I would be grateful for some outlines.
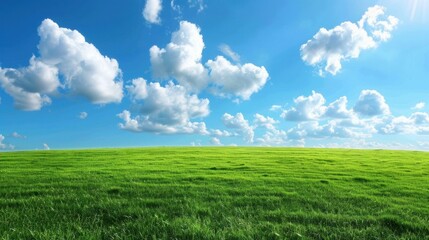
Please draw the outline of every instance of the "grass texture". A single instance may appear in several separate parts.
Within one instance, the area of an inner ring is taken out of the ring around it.
[[[154,148],[45,151],[13,152],[0,152],[0,239],[429,239],[429,153],[404,151],[319,149],[223,147],[160,147]]]

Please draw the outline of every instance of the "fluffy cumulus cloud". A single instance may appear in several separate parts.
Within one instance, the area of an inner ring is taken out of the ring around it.
[[[26,92],[33,93],[42,93],[40,94],[50,93],[54,92],[59,86],[60,82],[58,78],[58,69],[43,62],[37,59],[34,56],[30,59],[29,66],[24,68],[18,69],[5,69],[4,72],[5,77],[10,79],[16,87],[21,89]]]
[[[287,137],[292,140],[301,139],[314,138],[312,139],[329,138],[358,138],[369,137],[369,135],[363,131],[359,131],[359,129],[342,126],[336,121],[330,121],[325,124],[321,124],[316,121],[311,121],[309,122],[299,123],[296,127],[289,129],[287,133]]]
[[[326,117],[335,118],[349,118],[353,117],[353,112],[351,109],[347,109],[347,105],[348,101],[346,96],[343,96],[328,105],[326,109],[325,115]]]
[[[262,145],[269,146],[282,145],[286,143],[287,135],[286,131],[273,128],[274,129],[270,129],[261,136],[256,139],[256,142]]]
[[[77,31],[59,27],[56,23],[49,19],[44,20],[39,28],[40,43],[39,44],[40,58],[49,65],[57,67],[65,79],[65,85],[75,94],[85,97],[93,103],[102,104],[114,102],[120,102],[123,96],[122,89],[122,81],[119,80],[120,74],[119,64],[116,60],[102,55],[94,45],[87,42],[82,34]]]
[[[420,110],[426,107],[424,106],[426,105],[425,102],[419,102],[411,109]]]
[[[376,41],[388,41],[391,37],[391,33],[397,25],[399,21],[396,17],[392,16],[387,16],[384,21],[379,19],[385,15],[385,8],[376,4],[375,6],[369,8],[362,17],[358,23],[360,28],[366,28],[367,30],[372,36]]]
[[[376,135],[383,135],[402,134],[411,136],[424,135],[429,135],[429,114],[425,112],[415,112],[408,116],[393,116],[383,95],[375,90],[363,90],[353,108],[348,108],[348,97],[343,96],[328,104],[322,94],[313,91],[310,96],[299,96],[294,101],[296,105],[285,110],[279,105],[274,105],[274,111],[283,110],[279,117],[292,121],[292,126],[283,129],[278,127],[279,121],[275,118],[257,113],[253,116],[252,125],[240,112],[235,115],[225,113],[221,119],[228,130],[211,130],[211,136],[220,140],[221,137],[240,136],[248,143],[266,146],[286,145],[291,146],[302,146],[310,141],[311,146],[330,147],[384,148],[407,149],[425,149],[423,144],[416,143],[407,145],[393,143],[388,145],[370,140]]]
[[[51,103],[50,97],[44,94],[37,92],[29,92],[22,88],[16,85],[17,79],[14,78],[15,74],[26,70],[6,69],[0,69],[0,85],[4,90],[4,91],[14,98],[14,107],[21,110],[30,111],[40,110],[43,106]]]
[[[303,121],[314,120],[318,119],[323,116],[326,110],[325,102],[326,101],[322,94],[312,91],[311,95],[307,97],[303,96],[300,96],[294,100],[295,105],[296,106],[282,112],[281,117],[289,121]]]
[[[125,87],[133,102],[133,109],[139,109],[132,112],[126,110],[117,115],[124,121],[119,126],[123,129],[138,132],[151,132],[167,134],[182,133],[209,135],[215,138],[243,135],[248,142],[253,142],[253,129],[241,114],[240,120],[240,114],[230,119],[225,115],[223,119],[227,127],[234,129],[234,133],[224,130],[207,130],[205,123],[192,120],[205,117],[209,114],[209,100],[198,98],[197,94],[203,90],[207,90],[211,93],[225,97],[238,97],[244,100],[248,100],[252,94],[260,90],[268,79],[268,73],[264,67],[259,67],[249,63],[243,65],[233,64],[220,55],[214,60],[209,60],[205,65],[201,62],[203,50],[205,46],[200,29],[195,24],[181,20],[179,29],[172,34],[171,41],[163,49],[155,45],[150,48],[150,58],[153,76],[158,80],[170,80],[164,87],[158,82],[149,82],[142,78],[133,79],[130,85]]]
[[[119,125],[122,129],[138,132],[151,132],[167,134],[179,133],[209,134],[204,122],[192,122],[191,119],[206,117],[209,113],[209,99],[199,99],[196,95],[188,93],[184,87],[170,82],[165,86],[161,86],[159,82],[152,83],[148,83],[142,78],[132,81],[132,85],[126,86],[132,98],[136,103],[138,110],[136,118],[132,118],[131,113],[126,110],[118,115],[124,122]]]
[[[259,67],[251,63],[247,63],[242,65],[232,63],[222,56],[218,56],[213,60],[208,60],[206,64],[201,64],[202,54],[205,45],[200,30],[195,24],[185,21],[181,21],[179,30],[172,34],[171,42],[164,48],[160,48],[156,46],[151,47],[150,52],[150,60],[154,77],[158,79],[175,79],[190,92],[199,92],[206,88],[210,85],[211,92],[222,97],[239,97],[244,100],[248,100],[251,95],[259,91],[265,84],[270,76],[264,67]]]
[[[357,114],[367,117],[371,117],[379,115],[386,115],[390,114],[390,109],[385,100],[384,96],[375,90],[362,90],[359,97],[353,109],[347,109],[348,100],[346,96],[343,96],[327,105],[326,106],[326,101],[323,95],[314,91],[310,96],[300,96],[294,99],[295,106],[282,111],[281,117],[288,121],[296,121],[300,122],[305,121],[314,121],[322,119],[355,119]],[[275,107],[276,110],[280,108]]]
[[[264,134],[260,137],[256,138],[256,142],[262,145],[268,146],[279,145],[285,144],[286,136],[287,136],[286,131],[278,129],[277,129],[276,125],[280,122],[279,121],[267,116],[264,116],[258,113],[254,115],[254,121],[253,119],[254,128],[261,128],[266,130]]]
[[[287,130],[286,134],[288,140],[292,140],[334,138],[368,138],[373,134],[381,131],[380,129],[386,125],[386,121],[390,118],[390,110],[383,96],[378,92],[374,90],[363,90],[353,109],[348,108],[348,100],[345,95],[328,104],[322,94],[313,91],[310,96],[300,96],[294,100],[295,106],[289,108],[283,111],[280,116],[286,120],[298,122],[297,125]],[[419,121],[424,122],[425,118],[420,116]]]
[[[387,16],[385,20],[380,19],[385,15],[385,8],[377,5],[369,8],[358,23],[353,23],[349,21],[344,22],[332,29],[321,28],[313,37],[300,47],[302,60],[308,64],[320,67],[319,74],[322,75],[326,72],[335,75],[342,69],[342,61],[354,58],[358,58],[361,52],[367,49],[376,48],[380,42],[386,41],[391,37],[391,33],[398,23],[398,19],[392,16]]]
[[[374,90],[363,90],[360,94],[359,98],[355,106],[354,107],[354,111],[362,115],[367,116],[385,115],[390,114],[390,109],[388,105],[385,100],[384,96],[379,93],[378,91]]]
[[[248,63],[241,65],[235,65],[222,56],[218,56],[215,60],[209,60],[206,64],[210,70],[210,78],[215,87],[213,92],[218,95],[225,96],[237,96],[244,100],[248,100],[251,95],[259,91],[267,82],[269,75],[265,68],[256,66],[254,64]]]
[[[234,116],[227,113],[225,113],[222,117],[222,121],[224,125],[228,128],[236,131],[241,135],[242,135],[246,142],[251,143],[253,143],[254,139],[254,130],[252,126],[250,126],[249,122],[244,117],[242,113],[238,113]]]
[[[153,24],[160,24],[161,22],[160,16],[159,16],[162,9],[162,0],[146,0],[146,3],[142,13],[146,21]]]
[[[254,115],[254,120],[253,122],[256,127],[262,127],[268,129],[274,129],[275,127],[274,125],[278,123],[278,121],[272,118],[267,116],[264,116],[258,113]]]
[[[152,46],[150,49],[150,60],[152,67],[153,74],[155,78],[165,79],[174,78],[183,86],[191,91],[198,92],[207,86],[208,82],[208,73],[207,71],[201,62],[202,54],[205,45],[204,44],[203,37],[200,33],[200,29],[194,24],[186,21],[181,21],[179,30],[172,34],[171,42],[164,48],[160,48],[157,46]]]
[[[14,98],[14,104],[17,109],[26,110],[38,110],[44,106],[51,103],[50,95],[56,93],[59,87],[68,90],[73,94],[85,97],[93,103],[102,104],[121,101],[123,95],[122,90],[122,82],[120,78],[121,73],[117,61],[108,57],[102,55],[95,46],[87,42],[82,34],[75,30],[59,27],[56,23],[49,19],[45,19],[38,28],[38,33],[40,37],[40,41],[38,47],[40,56],[36,57],[31,57],[29,66],[23,68],[17,69],[10,68],[0,69],[0,85],[6,92]],[[59,82],[62,75],[63,83]]]
[[[389,118],[384,124],[380,125],[378,131],[382,134],[414,134],[429,135],[429,117],[428,113],[420,112],[415,112],[409,117],[402,116]]]
[[[135,101],[138,100],[142,100],[148,97],[147,86],[147,81],[143,78],[136,78],[138,79],[133,79],[131,85],[126,86],[126,88],[128,92],[131,96],[131,99]]]

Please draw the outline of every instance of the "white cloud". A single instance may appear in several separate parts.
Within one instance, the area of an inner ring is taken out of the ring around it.
[[[82,120],[87,118],[88,117],[88,113],[86,112],[82,112],[79,114],[79,118],[82,119]]]
[[[129,93],[131,96],[132,100],[140,100],[144,99],[148,97],[147,87],[147,83],[145,79],[142,78],[132,79],[132,83],[131,85],[127,85],[126,88]]]
[[[352,110],[347,108],[348,100],[346,96],[341,97],[327,105],[325,105],[326,101],[323,95],[314,91],[313,90],[311,96],[300,96],[294,99],[295,106],[289,108],[283,111],[280,116],[286,120],[291,121],[303,122],[304,121],[317,121],[325,119],[335,120],[336,123],[345,126],[362,127],[368,125],[368,121],[366,122],[359,118],[356,113],[358,113],[362,116],[369,117],[373,117],[379,115],[386,115],[390,114],[390,110],[383,96],[375,90],[362,90],[359,99]],[[376,119],[370,119],[375,124]]]
[[[124,123],[120,123],[119,126],[122,129],[137,132],[143,131],[145,130],[138,125],[140,125],[139,121],[139,117],[136,119],[131,118],[131,114],[128,110],[124,110],[123,112],[116,115],[124,121]]]
[[[187,0],[185,3],[185,0],[180,1],[172,0],[170,2],[170,6],[174,12],[175,10],[180,16],[182,13],[182,9],[184,9],[186,7],[190,9],[195,8],[196,8],[198,13],[202,12],[207,6],[204,2],[203,0]]]
[[[245,119],[242,113],[238,113],[234,116],[227,113],[225,113],[222,117],[222,121],[224,125],[228,128],[233,129],[239,132],[244,138],[248,143],[253,143],[254,139],[254,131],[252,127],[249,124],[248,120]]]
[[[9,149],[13,150],[14,148],[14,146],[13,145],[4,143],[5,138],[1,133],[0,136],[0,149],[6,150],[4,149]]]
[[[318,141],[325,147],[346,146],[357,147],[396,148],[401,149],[407,146],[395,143],[388,145],[381,144],[374,144],[369,142],[360,144],[355,143],[371,138],[376,134],[384,134],[429,135],[429,114],[424,112],[415,112],[408,117],[402,116],[396,117],[391,114],[383,96],[375,90],[362,90],[354,109],[347,109],[348,100],[344,95],[326,106],[324,97],[319,93],[313,92],[309,97],[301,96],[295,99],[295,106],[283,112],[282,117],[297,121],[296,125],[286,130],[276,128],[279,120],[256,113],[251,126],[241,113],[234,116],[227,113],[223,114],[222,121],[226,127],[244,138],[248,142],[254,142],[248,139],[254,139],[255,143],[265,146],[289,145],[297,145],[301,146],[309,139],[312,144]],[[225,133],[221,130],[211,130],[211,136],[216,137],[231,136],[230,132]],[[422,148],[416,145],[408,145],[410,149]],[[332,141],[341,141],[341,144],[332,144]]]
[[[274,125],[278,123],[278,121],[273,119],[274,118],[264,116],[258,113],[254,115],[254,120],[253,122],[256,127],[262,127],[268,129],[275,129],[275,127]]]
[[[296,106],[284,111],[281,115],[282,118],[289,121],[302,121],[317,120],[325,114],[326,108],[324,105],[326,101],[322,94],[312,91],[312,95],[307,97],[303,96],[299,96],[299,97],[293,100]]]
[[[45,19],[38,28],[38,33],[40,37],[40,41],[38,46],[40,57],[31,57],[29,65],[25,68],[15,69],[12,68],[0,69],[0,86],[10,95],[14,98],[14,106],[18,109],[30,111],[39,110],[44,106],[51,103],[50,95],[56,93],[58,88],[60,87],[66,90],[70,90],[72,94],[82,96],[97,104],[104,104],[114,102],[120,102],[122,98],[122,81],[120,80],[121,74],[117,61],[102,55],[95,46],[85,41],[84,36],[77,31],[59,27],[56,23],[49,19]],[[58,79],[64,79],[63,83]],[[58,78],[60,74],[63,78]]]
[[[220,140],[220,139],[216,137],[212,137],[210,141],[211,144],[219,146],[223,145]]]
[[[197,8],[198,13],[203,11],[206,7],[205,2],[204,4],[204,0],[188,0],[188,2],[191,8]]]
[[[24,139],[27,137],[16,132],[13,132],[11,135],[11,137],[16,138],[20,138]]]
[[[254,122],[254,128],[262,128],[266,129],[266,131],[263,135],[263,136],[256,139],[256,142],[262,145],[270,146],[275,145],[281,145],[285,143],[286,136],[286,132],[282,130],[277,129],[275,125],[279,123],[280,122],[270,117],[264,116],[260,114],[256,113],[254,116],[253,124]]]
[[[44,143],[43,144],[43,150],[50,150],[50,148],[48,144]]]
[[[194,122],[188,121],[181,125],[169,125],[155,122],[151,121],[149,116],[145,115],[139,115],[134,118],[131,117],[131,113],[125,109],[122,113],[118,114],[118,117],[122,119],[125,122],[118,125],[122,129],[135,132],[151,132],[159,134],[194,134],[207,135],[208,133],[206,126],[204,122]]]
[[[205,45],[200,30],[195,24],[185,21],[181,21],[179,30],[172,34],[171,42],[164,48],[160,48],[156,46],[151,47],[150,52],[150,59],[152,67],[152,71],[155,78],[164,80],[169,79],[175,79],[189,91],[198,93],[210,85],[211,92],[216,95],[227,97],[235,96],[247,101],[252,94],[258,92],[265,84],[268,79],[269,75],[265,68],[256,66],[250,62],[243,65],[234,65],[222,56],[218,56],[213,60],[208,60],[204,66],[201,62],[203,49]]]
[[[211,130],[211,135],[217,137],[225,137],[236,136],[236,134],[230,132],[225,130],[213,129],[215,130]]]
[[[51,100],[46,94],[28,92],[14,84],[15,79],[7,77],[6,73],[12,70],[10,69],[0,69],[0,85],[5,91],[7,93],[13,97],[14,101],[14,107],[21,110],[28,111],[32,111],[39,110],[45,105],[49,105],[51,102]]]
[[[388,16],[386,20],[379,20],[379,17],[385,16],[385,8],[376,4],[375,6],[369,8],[362,17],[358,24],[360,28],[363,28],[367,27],[373,37],[377,41],[386,41],[391,38],[391,33],[397,25],[399,21],[396,17]]]
[[[295,139],[320,138],[359,138],[370,137],[370,135],[364,132],[359,131],[355,128],[345,127],[340,125],[335,121],[330,121],[327,123],[322,125],[316,121],[312,121],[310,122],[306,122],[298,124],[297,126],[288,130],[287,135],[288,139],[295,140]]]
[[[348,109],[347,110],[347,105],[348,101],[346,96],[343,96],[341,97],[335,101],[329,104],[326,110],[325,115],[326,117],[335,118],[351,118],[353,115],[353,111]]]
[[[6,139],[5,138],[4,136],[0,134],[0,149],[5,149],[6,147],[6,145],[2,142]]]
[[[162,0],[146,0],[146,3],[142,13],[146,21],[153,24],[160,24],[161,20],[159,16],[162,9]],[[172,7],[174,3],[172,1]]]
[[[121,73],[117,61],[108,57],[102,55],[94,45],[85,41],[85,37],[77,31],[59,27],[56,23],[49,19],[45,19],[40,26],[38,30],[40,38],[40,42],[38,46],[42,61],[52,66],[56,66],[65,79],[65,86],[69,88],[73,93],[84,97],[97,104],[104,104],[114,102],[120,102],[123,96],[122,89],[122,81],[119,80]]]
[[[359,98],[355,106],[354,107],[354,111],[362,115],[367,116],[385,115],[390,114],[390,109],[386,102],[384,97],[380,93],[375,90],[363,90],[360,94]]]
[[[283,130],[279,130],[275,128],[271,129],[269,129],[263,136],[256,139],[256,142],[263,145],[269,146],[282,145],[286,143],[286,141],[287,133]]]
[[[371,136],[379,130],[376,130],[385,123],[385,119],[390,113],[389,108],[385,101],[383,96],[374,90],[364,90],[356,104],[354,109],[347,109],[348,102],[347,97],[343,96],[334,101],[326,106],[326,101],[322,94],[313,91],[310,96],[300,96],[294,100],[295,106],[283,111],[280,116],[286,120],[301,122],[294,127],[290,128],[287,132],[287,139],[292,140],[297,140],[309,138],[313,139],[328,138],[366,138]],[[360,116],[370,117],[372,118],[360,118]],[[361,114],[357,116],[356,112]],[[374,117],[380,115],[382,117]]]
[[[429,135],[429,114],[422,112],[415,112],[409,117],[402,116],[389,118],[385,123],[379,125],[378,128],[379,133],[384,134],[414,134]]]
[[[37,110],[41,109],[43,105],[51,104],[51,99],[46,95],[55,91],[60,86],[60,82],[58,78],[58,70],[55,66],[51,66],[38,59],[33,56],[30,59],[28,67],[17,69],[10,68],[2,69],[0,67],[0,86],[10,95],[14,98],[14,105],[17,109],[29,111]]]
[[[429,124],[429,117],[428,113],[420,112],[414,112],[410,117],[410,118],[414,124],[420,125],[421,124]]]
[[[139,107],[138,115],[134,118],[131,117],[131,113],[126,110],[117,115],[125,121],[118,126],[123,129],[138,132],[142,131],[168,134],[177,133],[183,133],[208,134],[205,123],[203,122],[191,122],[191,119],[206,117],[209,113],[209,99],[200,99],[195,95],[189,94],[183,86],[177,85],[170,82],[164,87],[157,83],[148,83],[144,80],[140,79],[137,81],[133,81],[133,85],[126,87],[133,92],[138,92],[145,91],[147,95],[133,94],[134,100],[143,100],[143,102]]]
[[[332,143],[326,143],[318,145],[317,147],[328,148],[337,148],[360,149],[378,149],[409,150],[418,148],[422,148],[424,149],[425,148],[418,145],[419,144],[415,145],[410,143],[407,144],[395,142],[386,143],[374,141],[372,141],[365,139],[352,139],[348,140],[345,140],[340,142]]]
[[[328,147],[342,146],[361,147],[392,148],[403,149],[408,148],[412,149],[421,148],[421,146],[415,145],[387,144],[372,144],[367,143],[357,144],[351,140],[358,140],[369,139],[376,134],[396,134],[419,135],[429,135],[429,114],[424,112],[417,112],[413,113],[408,117],[402,116],[396,117],[390,114],[390,109],[382,95],[375,90],[363,90],[353,109],[347,109],[348,99],[344,96],[339,98],[326,106],[325,98],[319,93],[313,92],[309,97],[301,96],[295,99],[295,106],[283,111],[281,117],[290,120],[299,121],[296,125],[286,130],[276,129],[277,120],[259,114],[255,114],[252,129],[258,134],[257,127],[265,128],[267,131],[260,136],[255,137],[255,142],[264,145],[289,145],[293,143],[311,139],[313,141],[323,141],[333,139],[342,139],[340,144],[323,143],[321,146]],[[283,108],[278,105],[274,105],[274,110]]]
[[[223,44],[219,46],[219,50],[225,55],[235,62],[239,62],[240,60],[240,55],[235,52],[231,49],[229,45],[225,44]]]
[[[237,96],[244,100],[248,100],[252,94],[257,92],[264,86],[268,79],[269,75],[265,68],[256,66],[254,64],[248,63],[242,65],[234,65],[222,56],[217,56],[215,60],[209,60],[206,64],[210,70],[210,78],[215,87],[212,92],[221,96],[228,96],[232,95]]]
[[[367,49],[376,48],[379,42],[386,41],[391,37],[391,32],[398,23],[398,19],[392,16],[388,16],[386,21],[378,18],[384,15],[384,8],[377,5],[369,8],[358,23],[354,23],[347,21],[329,30],[322,28],[313,37],[300,47],[302,60],[310,65],[319,67],[319,74],[324,75],[325,71],[335,76],[342,68],[341,62],[353,58],[358,58],[361,52]]]
[[[320,64],[325,63],[324,71],[331,73],[332,75],[336,75],[341,68],[341,61],[351,58],[357,58],[362,50],[376,47],[376,44],[372,38],[368,36],[367,32],[363,29],[359,28],[356,24],[349,22],[345,22],[331,30],[321,28],[317,34],[310,40],[300,48],[302,60],[311,65],[316,66]],[[320,71],[321,75],[323,75],[323,71]]]
[[[203,38],[198,27],[194,24],[186,21],[181,21],[179,30],[172,34],[171,42],[166,47],[161,49],[157,46],[152,46],[150,49],[150,61],[152,65],[152,70],[155,78],[165,79],[174,78],[183,86],[191,91],[198,92],[205,88],[208,83],[208,72],[201,63],[202,53],[204,46]]]
[[[273,105],[270,107],[270,111],[278,111],[282,110],[282,106],[280,105]]]
[[[381,119],[376,118],[364,119],[360,119],[357,114],[353,114],[350,118],[343,118],[330,120],[333,121],[339,126],[345,127],[362,128],[372,129],[372,126],[370,125],[375,125],[380,123],[384,121]]]
[[[424,108],[425,106],[425,102],[418,102],[412,109],[416,110],[420,110]]]
[[[181,8],[180,5],[176,4],[174,0],[171,0],[170,3],[170,5],[172,9],[180,14],[181,14],[182,10],[181,12]]]
[[[58,77],[58,69],[55,67],[46,64],[33,56],[31,57],[29,66],[24,68],[18,69],[4,69],[4,74],[7,78],[11,79],[11,82],[17,87],[22,89],[23,91],[31,93],[41,93],[41,94],[54,92],[58,88],[60,84]]]

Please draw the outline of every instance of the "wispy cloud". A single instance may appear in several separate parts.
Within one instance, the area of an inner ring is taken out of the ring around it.
[[[86,112],[82,112],[79,114],[79,118],[83,120],[87,118],[88,117],[88,113]]]
[[[235,62],[240,62],[240,55],[233,51],[229,45],[225,44],[221,44],[219,47],[219,49],[223,54],[227,56],[232,60]]]

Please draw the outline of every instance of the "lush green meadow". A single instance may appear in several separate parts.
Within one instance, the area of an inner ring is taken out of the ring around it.
[[[429,239],[429,153],[399,151],[272,148],[196,148],[192,147],[164,148],[155,148],[12,152],[0,152],[0,239]]]

